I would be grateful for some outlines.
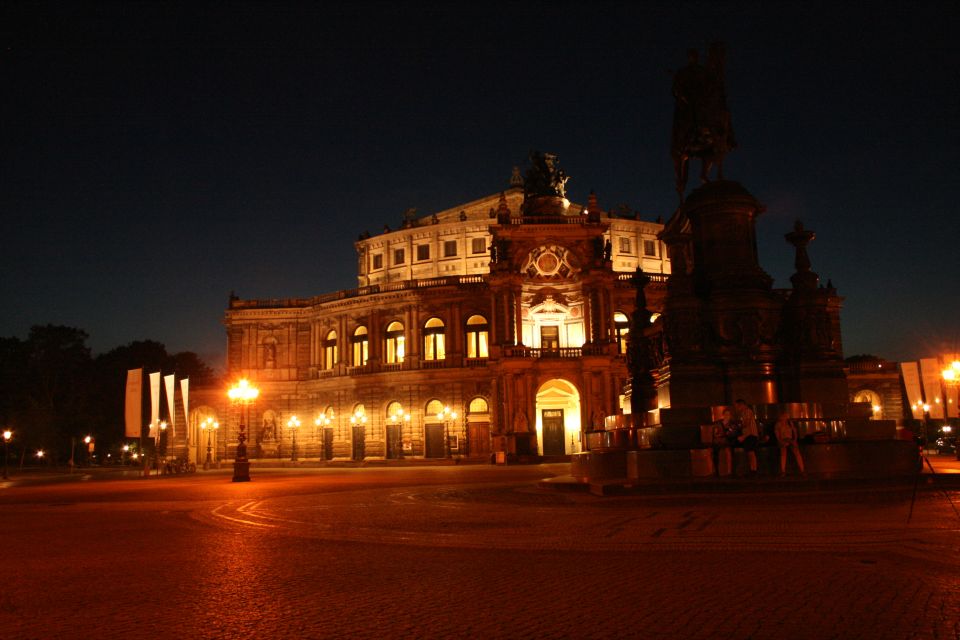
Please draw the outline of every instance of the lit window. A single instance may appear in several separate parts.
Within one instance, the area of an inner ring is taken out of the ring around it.
[[[428,402],[425,407],[425,418],[434,418],[440,413],[444,411],[444,404],[437,399],[433,399]]]
[[[620,249],[620,253],[626,254],[630,254],[632,251],[630,238],[624,237],[619,238]]]
[[[400,265],[405,263],[405,250],[401,248],[402,249],[394,249],[394,265]]]
[[[393,322],[388,325],[386,332],[386,362],[390,364],[401,363],[404,359],[405,344],[404,329],[403,325],[398,322]]]
[[[489,329],[487,320],[483,316],[477,315],[473,315],[468,318],[466,336],[467,358],[485,358],[489,357],[488,344],[488,333]]]
[[[645,256],[657,256],[656,242],[652,240],[643,240],[643,250]]]
[[[489,412],[488,402],[482,397],[476,397],[470,401],[468,410],[470,414],[484,414]]]
[[[416,247],[417,252],[416,257],[417,261],[424,261],[430,259],[430,245],[426,244],[423,244]]]
[[[471,250],[473,254],[482,254],[486,252],[486,242],[485,238],[473,238],[471,241]]]
[[[442,320],[438,318],[431,318],[424,324],[424,360],[441,360],[445,359],[445,326]]]
[[[339,361],[338,357],[337,342],[337,335],[336,331],[330,331],[325,338],[323,346],[324,352],[324,369],[332,369],[335,364]]]
[[[372,269],[375,270],[381,269],[383,266],[383,254],[374,254],[372,257]]]
[[[352,362],[353,366],[362,366],[366,364],[368,359],[368,333],[365,326],[360,326],[355,331],[351,340],[352,344],[352,354],[353,358]]]
[[[457,243],[454,239],[449,241],[445,241],[443,245],[444,249],[444,257],[453,257],[457,256]]]
[[[621,312],[616,312],[614,315],[614,323],[616,334],[616,338],[618,346],[618,351],[621,355],[627,353],[629,326],[629,321],[626,315]]]

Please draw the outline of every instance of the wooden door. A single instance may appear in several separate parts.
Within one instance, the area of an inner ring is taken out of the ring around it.
[[[361,461],[365,458],[365,426],[354,426],[352,429],[352,460]]]
[[[541,326],[541,349],[545,351],[559,351],[559,327],[555,326]]]
[[[323,433],[323,452],[325,460],[332,460],[334,456],[334,428],[324,428]]]
[[[401,429],[401,425],[387,425],[387,459],[400,459],[402,451]]]
[[[444,428],[442,424],[427,424],[425,427],[425,458],[444,458],[446,454],[444,443]]]
[[[468,455],[474,457],[480,457],[489,456],[490,450],[489,422],[472,422],[468,424]]]
[[[565,443],[564,414],[563,409],[543,409],[542,414],[543,440],[543,455],[548,456],[561,455],[565,455]]]

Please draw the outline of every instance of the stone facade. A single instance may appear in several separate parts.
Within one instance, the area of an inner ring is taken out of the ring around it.
[[[290,459],[296,436],[298,459],[473,458],[560,456],[580,451],[580,432],[620,409],[622,389],[627,377],[625,350],[635,295],[630,279],[638,265],[652,275],[646,294],[652,306],[661,306],[670,265],[658,236],[663,225],[633,218],[613,217],[601,211],[592,195],[587,207],[565,202],[561,210],[522,210],[524,191],[517,187],[428,216],[407,215],[400,229],[362,235],[356,243],[359,288],[301,299],[251,300],[232,297],[224,319],[228,337],[228,380],[247,377],[262,393],[250,408],[249,457]],[[238,423],[237,412],[213,397],[198,412],[215,412],[221,421],[219,459],[232,459]],[[301,421],[294,435],[291,416]]]

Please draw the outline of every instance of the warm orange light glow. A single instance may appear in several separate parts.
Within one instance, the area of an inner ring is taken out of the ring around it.
[[[249,381],[245,378],[238,381],[236,385],[228,390],[228,397],[232,400],[244,402],[249,402],[255,400],[259,395],[259,389],[250,385]]]
[[[301,422],[297,416],[293,415],[286,423],[288,428],[293,429],[299,428],[301,426]]]
[[[3,438],[5,441],[9,441],[12,437],[13,433],[11,430],[8,429],[3,431]]]

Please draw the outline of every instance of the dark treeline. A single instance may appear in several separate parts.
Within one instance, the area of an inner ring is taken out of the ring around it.
[[[29,456],[38,448],[48,452],[51,461],[64,461],[69,456],[71,439],[92,435],[97,441],[97,449],[109,448],[124,437],[124,395],[127,370],[140,367],[191,379],[192,386],[214,382],[214,372],[193,351],[169,354],[163,344],[149,340],[133,342],[94,357],[87,345],[88,333],[78,328],[54,325],[32,326],[26,339],[0,337],[0,425],[15,432],[12,454],[26,451]]]

